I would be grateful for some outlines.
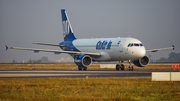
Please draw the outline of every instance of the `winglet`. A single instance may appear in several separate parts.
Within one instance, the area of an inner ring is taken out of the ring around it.
[[[6,50],[7,52],[8,49],[7,44],[6,46],[5,44]]]
[[[175,48],[175,47],[176,46],[172,45],[174,51]]]

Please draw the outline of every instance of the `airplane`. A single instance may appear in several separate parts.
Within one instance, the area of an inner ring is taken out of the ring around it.
[[[59,47],[63,50],[55,50],[41,49],[25,48],[15,47],[11,47],[8,49],[28,50],[33,51],[36,53],[41,52],[39,51],[46,52],[52,52],[56,54],[66,53],[70,55],[74,58],[74,63],[78,66],[78,70],[87,70],[87,66],[88,67],[93,63],[91,62],[112,61],[119,61],[119,62],[116,66],[116,70],[124,70],[124,64],[121,64],[125,61],[128,61],[130,65],[129,66],[128,71],[133,70],[132,62],[133,64],[139,67],[144,67],[148,65],[150,60],[148,56],[146,56],[146,52],[156,52],[160,50],[172,49],[174,50],[175,48],[173,44],[172,47],[171,47],[147,50],[145,48],[141,41],[135,38],[128,37],[108,38],[102,38],[82,39],[77,39],[75,36],[66,11],[64,10],[66,9],[61,9],[62,23],[63,27],[63,31],[64,41],[57,44],[35,43],[32,44],[42,45],[53,46]],[[6,50],[7,52],[8,48],[5,44]]]

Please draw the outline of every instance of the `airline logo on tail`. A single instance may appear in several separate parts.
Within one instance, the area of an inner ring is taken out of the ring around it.
[[[76,39],[73,33],[73,31],[69,20],[66,12],[65,9],[62,9],[61,12],[62,17],[63,31],[64,41],[72,41]]]
[[[63,26],[63,33],[64,37],[68,35],[69,33],[69,25],[67,20],[62,22]]]

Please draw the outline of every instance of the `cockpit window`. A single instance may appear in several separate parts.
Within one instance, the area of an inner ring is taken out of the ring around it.
[[[139,44],[134,43],[134,46],[139,46]]]
[[[127,47],[131,47],[135,46],[136,47],[143,46],[143,44],[141,43],[129,43]]]
[[[132,44],[128,44],[128,48],[130,45]]]

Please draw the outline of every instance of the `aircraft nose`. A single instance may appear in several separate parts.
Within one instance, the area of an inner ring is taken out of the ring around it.
[[[141,58],[145,56],[146,53],[145,48],[141,48],[138,52],[139,57],[141,57]]]

